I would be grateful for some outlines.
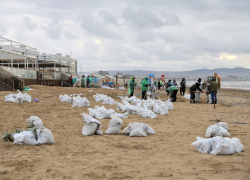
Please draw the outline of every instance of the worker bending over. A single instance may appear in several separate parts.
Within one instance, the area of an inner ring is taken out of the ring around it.
[[[175,102],[177,99],[176,94],[177,96],[178,88],[175,86],[170,86],[169,89],[168,87],[166,91],[169,93],[170,93],[170,97],[172,102]]]

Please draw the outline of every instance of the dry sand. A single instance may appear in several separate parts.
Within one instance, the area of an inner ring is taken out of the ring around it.
[[[132,122],[142,122],[148,124],[155,130],[157,134],[146,137],[131,137],[120,135],[83,136],[81,132],[84,124],[80,115],[83,112],[88,113],[88,107],[78,108],[71,108],[72,104],[60,102],[58,95],[65,94],[81,93],[89,99],[92,108],[96,105],[101,106],[101,102],[95,102],[92,96],[96,93],[108,94],[117,101],[122,101],[116,97],[126,91],[95,89],[93,93],[89,93],[90,89],[41,86],[31,86],[35,90],[27,92],[34,98],[41,100],[37,102],[19,104],[5,103],[4,96],[13,92],[0,92],[0,132],[14,132],[16,128],[25,128],[27,124],[26,119],[33,115],[38,116],[43,120],[44,126],[52,131],[56,144],[52,145],[32,146],[23,146],[15,145],[11,142],[0,141],[0,179],[113,179],[191,179],[246,179],[250,179],[250,146],[249,137],[250,123],[249,119],[250,115],[249,91],[225,90],[220,90],[218,100],[221,104],[216,105],[215,111],[212,105],[205,103],[205,95],[201,96],[203,103],[195,104],[190,104],[188,100],[178,95],[178,102],[174,102],[174,110],[168,115],[158,115],[157,119],[142,118],[138,115],[129,115],[129,119],[123,119],[122,129]],[[228,122],[231,136],[239,138],[244,146],[243,152],[227,156],[204,154],[199,153],[195,148],[190,146],[197,136],[205,137],[205,132],[208,126],[221,121]],[[103,124],[102,131],[106,132],[110,119],[100,120]],[[166,93],[161,89],[161,99],[167,99]],[[105,107],[115,109],[115,105],[105,105]],[[240,122],[248,124],[234,124],[230,122]]]

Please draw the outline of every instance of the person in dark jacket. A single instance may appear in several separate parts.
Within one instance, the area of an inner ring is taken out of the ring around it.
[[[158,89],[160,89],[161,85],[161,81],[159,79],[158,81]]]
[[[196,82],[195,84],[190,87],[190,103],[195,103],[195,94],[196,90],[198,90],[203,93],[204,93],[202,89],[200,89],[200,83]]]
[[[180,83],[180,95],[184,95],[185,94],[186,84],[185,78],[184,77]]]
[[[173,83],[176,87],[177,85],[177,83],[175,79],[174,78]]]
[[[216,79],[214,76],[212,79],[212,82],[211,82],[209,87],[209,91],[211,94],[212,103],[214,104],[215,103],[216,105],[217,101],[217,94],[218,86],[219,88],[217,81],[216,83]]]

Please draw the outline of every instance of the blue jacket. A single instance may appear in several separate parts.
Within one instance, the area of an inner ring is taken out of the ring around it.
[[[167,88],[172,87],[170,86],[175,86],[176,87],[172,82],[167,82]]]

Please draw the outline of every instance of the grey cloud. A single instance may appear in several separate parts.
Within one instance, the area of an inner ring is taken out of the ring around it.
[[[22,21],[23,24],[28,30],[33,31],[37,28],[37,24],[36,23],[32,23],[30,17],[25,16]]]
[[[47,26],[42,26],[42,30],[43,29],[45,30],[48,37],[52,39],[60,39],[61,37],[62,26],[60,24],[60,19],[57,14],[48,25],[47,23]]]
[[[100,17],[99,14],[95,17],[95,16],[85,13],[81,15],[81,21],[80,25],[83,29],[83,30],[89,34],[94,35],[92,36],[103,37],[109,39],[115,39],[113,38],[121,39],[122,37],[122,36],[112,30],[112,26],[111,28],[108,24],[105,24],[106,18],[105,20]],[[111,20],[114,24],[114,18],[112,18],[108,20]],[[114,16],[108,15],[109,17],[109,18]],[[100,13],[103,14],[103,13],[104,12]]]
[[[106,23],[109,23],[119,27],[120,26],[117,20],[116,15],[115,17],[112,13],[105,11],[107,10],[104,10],[99,13],[99,14],[103,16]]]

